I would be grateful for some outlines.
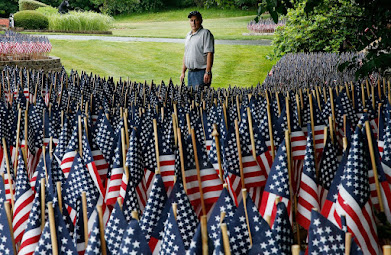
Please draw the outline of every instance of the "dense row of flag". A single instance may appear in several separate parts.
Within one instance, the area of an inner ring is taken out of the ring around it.
[[[277,24],[271,19],[270,18],[268,19],[261,19],[257,22],[253,20],[252,20],[247,24],[247,28],[250,32],[257,33],[274,33],[277,28],[280,27],[285,26],[286,22],[286,20],[285,19],[279,20]]]
[[[17,33],[11,30],[7,30],[4,34],[0,34],[0,59],[5,60],[35,59],[39,59],[47,55],[51,52],[52,46],[48,38],[44,36],[35,36],[24,34]]]
[[[391,218],[391,151],[390,82],[383,79],[341,84],[327,87],[295,88],[287,92],[271,92],[262,87],[194,90],[183,85],[144,83],[107,79],[91,74],[72,72],[47,73],[7,67],[1,72],[0,131],[2,141],[0,153],[2,178],[0,182],[0,221],[1,240],[9,253],[28,254],[117,254],[202,254],[291,254],[293,244],[308,242],[308,254],[339,254],[349,248],[353,254],[381,254],[381,246],[390,240],[388,235],[379,236],[378,227],[386,234]],[[350,234],[353,238],[350,243],[345,240]]]

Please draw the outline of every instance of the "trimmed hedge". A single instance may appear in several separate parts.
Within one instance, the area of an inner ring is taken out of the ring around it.
[[[26,10],[28,11],[23,11],[17,12],[14,16],[15,26],[18,27],[22,27],[25,29],[47,29],[49,25],[49,21],[47,17],[41,13],[38,12],[33,10]]]
[[[48,5],[44,3],[34,0],[19,0],[19,9],[20,11],[31,10],[35,10],[39,8],[40,7],[47,7]]]

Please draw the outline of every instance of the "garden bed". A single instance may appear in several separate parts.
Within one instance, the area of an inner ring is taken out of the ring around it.
[[[113,34],[112,31],[72,31],[54,30],[25,30],[22,32],[26,32],[43,33],[63,33],[80,34],[98,34],[107,35],[111,35]]]
[[[41,69],[46,72],[53,71],[60,71],[62,68],[62,66],[60,58],[51,56],[49,57],[45,57],[41,59],[27,60],[14,60],[10,59],[5,61],[0,61],[0,70],[1,70],[6,66],[17,66],[21,68],[25,68],[35,70],[41,70]]]

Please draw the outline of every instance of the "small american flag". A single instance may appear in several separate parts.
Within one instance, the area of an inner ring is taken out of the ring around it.
[[[122,241],[121,245],[119,249],[119,254],[123,255],[130,254],[143,254],[147,255],[152,254],[145,237],[140,228],[138,220],[132,219],[129,223],[123,235],[122,236]],[[112,253],[110,254],[114,254],[116,253]]]

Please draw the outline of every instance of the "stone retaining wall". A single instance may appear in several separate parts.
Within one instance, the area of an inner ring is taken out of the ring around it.
[[[56,57],[49,57],[45,59],[33,60],[18,60],[0,61],[0,70],[2,70],[6,65],[11,66],[17,66],[22,68],[26,67],[28,69],[41,70],[41,69],[45,71],[45,72],[54,71],[60,71],[62,68],[62,66],[60,58]]]

